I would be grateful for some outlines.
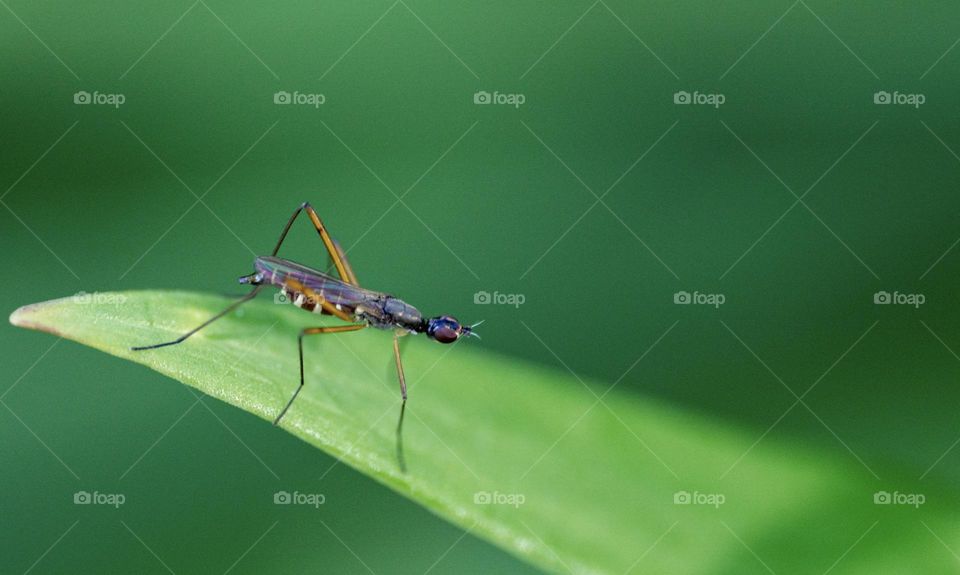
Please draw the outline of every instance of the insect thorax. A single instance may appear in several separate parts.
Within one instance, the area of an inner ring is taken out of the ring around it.
[[[423,320],[421,312],[414,307],[395,297],[385,295],[367,304],[359,305],[354,312],[358,319],[366,322],[372,327],[383,329],[392,329],[398,327],[412,331],[418,331],[422,328]]]

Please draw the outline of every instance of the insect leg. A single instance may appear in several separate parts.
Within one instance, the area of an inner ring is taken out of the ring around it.
[[[344,264],[341,258],[341,252],[337,248],[334,241],[312,206],[308,202],[304,202],[294,211],[283,230],[277,243],[271,255],[276,256],[285,238],[297,216],[303,211],[305,211],[319,234],[325,246],[341,280],[356,285],[356,283],[349,280],[353,273],[348,273],[347,268]]]
[[[399,467],[402,472],[406,473],[406,465],[403,448],[402,433],[402,428],[404,419],[407,396],[405,377],[401,359],[399,340],[399,334],[395,331],[393,340],[394,346],[394,355],[396,363],[397,373],[400,385],[402,398],[400,413],[396,430],[396,455]]]
[[[181,343],[189,337],[203,328],[233,311],[242,304],[254,298],[263,286],[256,286],[252,291],[233,303],[223,310],[200,325],[174,340],[167,342],[146,346],[131,347],[131,350],[138,351],[153,349]]]
[[[349,261],[345,252],[339,242],[333,238],[334,246],[348,275],[347,283],[350,283],[359,287],[359,284],[356,275]]]
[[[404,420],[405,408],[405,401],[402,403],[398,423],[396,430],[396,455],[399,467],[402,473],[406,473],[406,464],[403,447],[402,434],[402,428]]]
[[[395,331],[393,342],[394,354],[399,382],[401,391],[402,399],[405,404],[407,397],[407,390],[404,372],[402,364],[399,343],[399,334]]]
[[[298,336],[299,361],[300,365],[300,383],[293,395],[279,414],[274,421],[274,425],[278,425],[280,421],[292,404],[298,395],[304,384],[304,374],[303,351],[302,343],[304,336],[309,335],[355,331],[366,327],[366,324],[350,324],[352,325],[332,326],[328,326],[303,329]]]

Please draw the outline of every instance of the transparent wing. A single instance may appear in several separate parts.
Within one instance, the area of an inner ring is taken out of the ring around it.
[[[335,305],[339,305],[350,308],[354,308],[358,305],[372,301],[379,295],[375,292],[345,283],[338,279],[319,271],[313,270],[311,274],[306,275],[302,281],[305,286],[316,292],[329,302]]]
[[[346,283],[328,273],[317,270],[295,262],[278,258],[262,258],[269,267],[268,272],[274,274],[278,278],[284,281],[292,280],[306,287],[320,295],[327,301],[335,305],[353,308],[360,304],[369,302],[379,297],[379,293]]]

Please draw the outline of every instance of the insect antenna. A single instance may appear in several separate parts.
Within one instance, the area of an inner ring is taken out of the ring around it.
[[[474,328],[484,323],[485,319],[480,321],[473,324],[467,328],[467,334],[471,336],[475,337],[482,340],[481,336],[474,331],[473,332]]]

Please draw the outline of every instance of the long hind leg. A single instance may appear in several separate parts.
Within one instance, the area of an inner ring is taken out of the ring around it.
[[[242,304],[254,298],[263,286],[255,286],[253,290],[232,304],[200,325],[174,340],[162,343],[152,345],[132,347],[131,350],[138,351],[154,349],[181,343],[189,337],[210,324],[233,311]]]
[[[341,280],[357,286],[352,270],[343,260],[343,252],[332,238],[315,210],[308,202],[304,202],[294,211],[283,230],[277,243],[271,255],[276,256],[286,236],[297,217],[301,212],[305,211],[316,229],[324,244]]]
[[[360,286],[357,278],[344,250],[337,240],[333,239],[334,246],[346,271],[348,278],[346,281],[356,286]]]

